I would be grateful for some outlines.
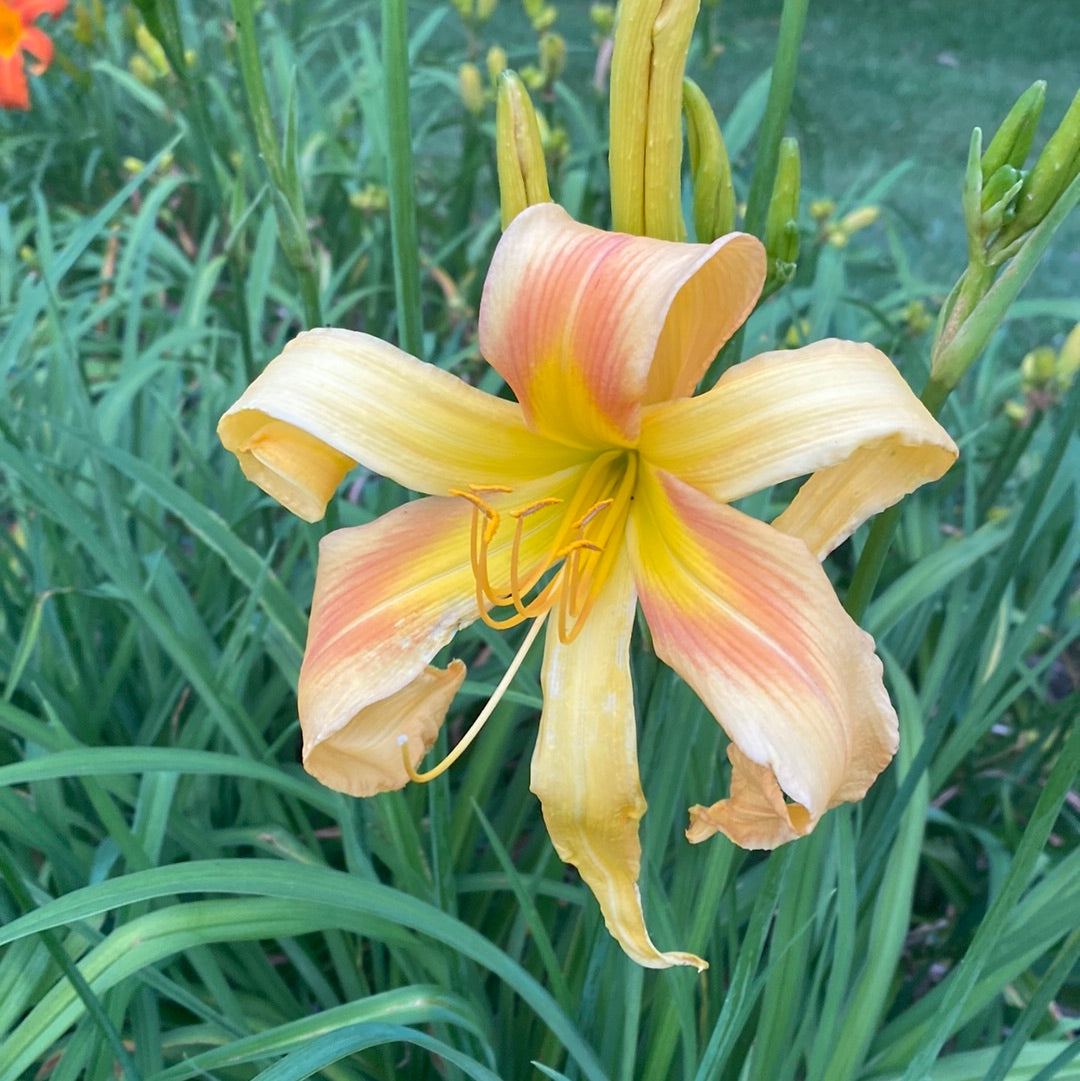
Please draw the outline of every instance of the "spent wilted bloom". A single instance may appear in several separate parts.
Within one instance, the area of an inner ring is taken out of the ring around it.
[[[425,495],[365,525],[334,531],[322,541],[298,701],[306,769],[330,787],[362,797],[430,778],[443,768],[418,773],[466,673],[459,659],[440,669],[430,663],[461,629],[479,618],[497,629],[529,624],[515,662],[450,759],[471,741],[532,643],[546,630],[542,676],[544,701],[530,778],[554,846],[592,888],[611,934],[633,960],[651,967],[705,963],[690,953],[658,951],[648,936],[639,898],[639,823],[646,807],[638,772],[629,650],[639,601],[657,652],[694,690],[731,738],[731,795],[692,810],[688,836],[695,842],[720,831],[744,847],[769,848],[808,833],[831,806],[859,799],[896,752],[897,724],[871,638],[845,614],[819,561],[865,519],[950,467],[957,449],[882,353],[869,345],[833,340],[764,354],[730,368],[710,391],[691,396],[709,363],[754,307],[765,277],[765,251],[755,238],[734,232],[706,245],[606,232],[576,222],[552,202],[517,212],[498,243],[485,283],[479,318],[479,349],[517,399],[496,398],[367,334],[337,329],[311,330],[292,341],[222,418],[218,432],[250,478],[303,519],[317,521],[346,473],[358,464]],[[745,495],[808,474],[792,503],[769,525],[730,506]]]
[[[34,60],[30,67],[31,74],[41,75],[50,65],[53,55],[53,43],[41,28],[33,25],[35,20],[44,14],[56,18],[67,7],[67,0],[0,0],[0,108],[29,110],[30,104],[23,53],[29,54]]]

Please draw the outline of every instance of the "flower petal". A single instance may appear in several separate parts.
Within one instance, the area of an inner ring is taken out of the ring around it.
[[[59,16],[67,7],[67,0],[8,0],[9,5],[15,9],[25,22],[29,22],[45,14],[55,18]]]
[[[576,223],[558,205],[544,204],[528,208],[509,225],[494,253],[478,317],[481,352],[513,389],[532,428],[550,438],[581,447],[633,445],[639,433],[641,404],[689,394],[711,360],[753,307],[764,276],[764,255],[757,239],[734,233],[709,245],[685,244],[607,232]]]
[[[7,57],[0,55],[0,108],[29,110],[29,91],[24,69],[22,53],[17,49],[12,55]]]
[[[21,47],[38,61],[30,67],[33,75],[42,75],[50,65],[54,54],[54,49],[51,39],[40,29],[36,27],[28,27],[24,30],[20,43]]]
[[[574,865],[599,902],[608,929],[634,962],[657,969],[681,964],[708,967],[700,958],[688,953],[660,953],[646,931],[637,884],[640,862],[638,823],[646,808],[637,767],[635,715],[628,652],[636,605],[626,554],[621,556],[577,639],[565,645],[552,628],[548,630],[543,670],[544,706],[532,764],[531,789],[540,799],[546,826],[560,858]]]
[[[697,398],[660,405],[645,414],[640,447],[643,458],[725,503],[779,482],[819,471],[802,489],[790,509],[773,524],[803,539],[820,558],[851,534],[863,520],[946,471],[958,455],[954,442],[913,394],[890,360],[869,344],[827,340],[803,348],[765,353],[728,370],[713,389]]]
[[[728,758],[732,765],[731,796],[708,807],[696,805],[689,808],[690,824],[685,836],[693,843],[698,843],[720,832],[742,847],[748,849],[771,849],[807,834],[813,826],[805,809],[798,803],[787,803],[771,769],[756,764],[740,751],[736,744],[730,743],[727,749]]]
[[[306,770],[327,787],[355,796],[368,796],[402,787],[409,779],[403,765],[400,740],[404,736],[414,769],[433,745],[451,704],[465,677],[467,667],[457,659],[451,661],[446,670],[427,665],[412,681],[388,697],[363,708],[342,728],[305,750],[304,765]]]
[[[430,744],[463,673],[454,663],[444,674],[428,667],[434,655],[479,614],[470,550],[473,509],[464,499],[430,497],[403,505],[367,525],[335,531],[322,539],[305,655],[299,678],[298,703],[306,766],[325,783],[358,796],[401,786],[407,781],[396,736],[408,734],[410,753],[417,762]],[[523,566],[536,561],[552,540],[559,518],[535,513],[525,520],[519,555]],[[556,497],[566,494],[579,470],[493,499],[503,510],[535,499],[537,490]],[[514,529],[498,530],[490,544],[488,566],[495,583],[507,580]]]
[[[345,473],[357,462],[416,491],[439,495],[472,484],[517,485],[533,477],[554,473],[581,460],[581,453],[555,444],[526,429],[519,406],[480,391],[447,372],[422,362],[371,335],[324,327],[299,335],[259,376],[219,421],[218,431],[223,444],[237,456],[246,475],[295,514],[309,521],[318,520]]]
[[[764,779],[742,774],[733,788],[727,816],[715,824],[738,843],[768,835],[784,841],[783,831],[808,832],[829,806],[860,799],[897,750],[897,720],[882,682],[882,669],[871,638],[845,614],[822,568],[802,543],[709,498],[667,473],[645,469],[638,486],[629,535],[637,589],[658,653],[692,686],[750,763],[766,768],[800,809],[781,807],[760,792]],[[738,825],[741,816],[758,821],[753,828]],[[771,816],[778,821],[764,830],[761,819]]]

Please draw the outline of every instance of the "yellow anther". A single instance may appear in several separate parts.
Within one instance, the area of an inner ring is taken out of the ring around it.
[[[565,559],[572,553],[576,551],[585,550],[599,553],[604,550],[595,543],[584,538],[580,538],[570,542],[556,552],[555,559]]]
[[[584,515],[574,522],[572,527],[576,530],[582,530],[595,518],[597,514],[611,506],[614,502],[614,498],[606,498],[595,503]]]
[[[483,485],[470,484],[468,487],[471,492],[478,496],[493,494],[509,494],[514,490],[510,487],[495,484]]]

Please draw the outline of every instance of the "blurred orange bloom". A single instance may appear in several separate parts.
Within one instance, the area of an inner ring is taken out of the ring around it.
[[[31,65],[31,72],[36,75],[43,73],[48,67],[53,57],[53,44],[43,30],[32,25],[37,18],[46,14],[55,18],[66,8],[67,0],[0,0],[0,108],[29,110],[30,104],[23,55],[24,51],[32,56],[36,62]]]

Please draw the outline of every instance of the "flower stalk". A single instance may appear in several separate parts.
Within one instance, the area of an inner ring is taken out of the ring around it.
[[[322,323],[315,261],[307,225],[300,177],[295,92],[291,93],[287,108],[286,130],[283,145],[279,144],[257,46],[253,0],[230,0],[236,28],[236,43],[245,93],[258,147],[267,169],[277,217],[279,240],[286,258],[296,274],[306,323],[311,327]]]

